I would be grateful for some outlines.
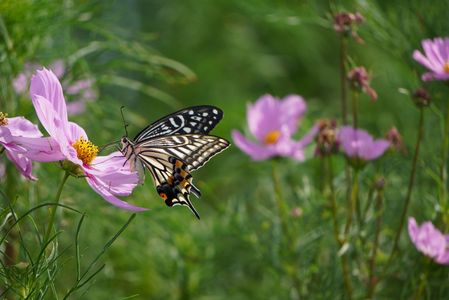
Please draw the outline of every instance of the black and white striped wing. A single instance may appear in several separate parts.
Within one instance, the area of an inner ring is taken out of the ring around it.
[[[146,127],[134,138],[134,142],[137,143],[148,139],[152,139],[161,136],[193,134],[207,134],[216,126],[223,116],[223,111],[215,106],[204,105],[200,106],[196,106],[187,108],[168,115],[154,122]]]
[[[229,142],[222,138],[214,136],[195,134],[183,135],[165,136],[144,141],[137,144],[135,148],[138,156],[147,167],[151,166],[155,171],[157,182],[163,182],[168,171],[170,176],[173,169],[173,165],[170,161],[170,157],[174,157],[180,160],[187,165],[188,171],[192,171],[201,167],[215,155],[221,152],[229,146]]]

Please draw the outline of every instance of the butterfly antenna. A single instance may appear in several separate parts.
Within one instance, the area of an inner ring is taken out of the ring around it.
[[[104,145],[100,148],[99,153],[100,153],[106,149],[107,148],[111,146],[115,145],[120,142],[120,140],[116,140],[118,141],[115,141],[108,143]]]
[[[128,133],[127,128],[129,124],[125,121],[123,110],[124,110],[125,106],[121,106],[121,115],[124,126],[125,132],[126,135],[124,136],[128,137]]]

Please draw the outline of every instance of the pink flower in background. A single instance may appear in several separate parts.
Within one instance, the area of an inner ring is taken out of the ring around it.
[[[32,175],[32,162],[29,158],[25,156],[26,149],[19,145],[14,139],[18,137],[33,138],[40,138],[42,135],[37,126],[23,117],[19,117],[7,118],[6,114],[0,112],[0,146],[3,147],[7,157],[10,161],[14,163],[16,167],[22,175],[31,180],[36,180],[37,178]]]
[[[413,58],[418,62],[424,66],[430,71],[422,75],[422,80],[426,81],[433,80],[449,80],[449,38],[436,38],[432,40],[428,39],[422,41],[422,45],[424,52],[424,54],[417,50],[413,51]]]
[[[98,97],[98,93],[94,87],[94,81],[91,79],[84,79],[73,81],[66,79],[61,83],[64,89],[69,96],[70,102],[67,103],[67,112],[71,115],[75,115],[83,113],[85,110],[87,102],[95,101]],[[26,63],[23,72],[18,75],[13,81],[14,90],[19,94],[21,94],[27,91],[31,77],[34,71],[42,67],[33,63]],[[58,79],[62,79],[65,74],[66,68],[63,60],[56,60],[48,67],[51,69]]]
[[[248,105],[247,114],[248,127],[250,131],[256,139],[256,142],[251,141],[244,137],[239,131],[235,130],[232,133],[232,137],[237,147],[250,156],[255,160],[263,160],[272,157],[280,156],[291,157],[300,161],[304,160],[304,150],[305,146],[312,142],[318,131],[318,126],[314,126],[300,141],[293,141],[292,136],[298,128],[299,122],[306,110],[306,104],[302,97],[297,95],[290,95],[280,100],[270,95],[264,95],[253,104]]]
[[[84,175],[89,185],[106,200],[116,206],[127,210],[140,211],[146,209],[130,205],[115,196],[129,196],[139,180],[137,173],[129,171],[129,164],[124,165],[126,160],[120,152],[115,152],[107,156],[97,156],[98,148],[88,138],[86,133],[79,125],[68,121],[66,105],[61,84],[54,73],[44,68],[36,73],[31,79],[30,95],[38,117],[44,127],[56,145],[51,146],[58,149],[59,154],[54,156],[54,161],[66,159],[65,163],[70,164]],[[34,145],[30,143],[23,145],[29,148],[28,156],[37,161],[49,161],[48,156],[38,150],[33,153]]]
[[[338,141],[344,152],[348,157],[360,159],[364,161],[368,161],[376,159],[384,154],[384,152],[390,147],[390,142],[384,139],[374,140],[372,136],[367,132],[363,130],[353,128],[349,126],[344,126],[339,130],[338,137]]]
[[[430,257],[436,262],[440,264],[449,265],[449,235],[444,235],[437,229],[434,226],[430,221],[423,223],[420,227],[417,223],[415,219],[411,217],[408,221],[408,232],[411,239],[416,248],[425,255]]]

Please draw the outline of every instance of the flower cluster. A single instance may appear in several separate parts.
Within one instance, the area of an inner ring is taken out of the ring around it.
[[[353,89],[360,90],[366,93],[373,101],[377,100],[377,93],[370,85],[370,79],[368,73],[364,67],[356,67],[349,71],[348,75],[348,79]]]
[[[315,156],[324,156],[337,153],[339,146],[337,139],[337,124],[336,120],[322,120],[318,122],[319,131],[316,137],[316,143]]]
[[[50,137],[43,137],[37,126],[22,117],[7,118],[5,114],[0,114],[0,143],[4,148],[9,159],[14,162],[23,175],[31,179],[36,179],[31,174],[31,161],[47,162],[56,161],[63,161],[62,165],[70,174],[83,176],[91,187],[107,201],[120,208],[137,211],[145,209],[134,206],[117,198],[117,196],[129,196],[138,182],[138,176],[136,172],[131,172],[125,158],[118,151],[105,156],[98,156],[98,147],[91,142],[83,128],[68,120],[68,113],[62,87],[56,75],[52,71],[45,69],[36,72],[31,80],[30,95],[39,120],[48,133]]]
[[[67,103],[67,112],[72,115],[80,114],[86,111],[86,103],[94,101],[98,99],[98,93],[94,86],[94,80],[87,78],[73,81],[68,79],[66,75],[66,67],[64,61],[59,59],[49,65],[49,69],[55,74],[58,79],[66,78],[61,82],[66,93],[71,101]],[[32,63],[26,63],[22,72],[16,76],[16,77],[13,81],[13,87],[17,94],[23,94],[27,91],[33,72],[41,67],[39,65]]]
[[[357,32],[357,25],[363,23],[364,17],[358,12],[354,13],[346,12],[340,12],[334,16],[334,30],[339,33],[352,36],[357,43],[363,43],[363,41]]]

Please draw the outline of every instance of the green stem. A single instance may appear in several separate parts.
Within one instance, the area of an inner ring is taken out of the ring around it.
[[[52,233],[55,220],[56,211],[57,209],[57,205],[59,202],[60,198],[63,188],[64,185],[70,175],[68,172],[65,172],[64,176],[58,188],[55,199],[55,205],[53,205],[50,209],[50,215],[47,229],[44,240],[43,239],[44,244],[45,242],[49,241],[50,238]]]
[[[342,36],[340,40],[340,69],[341,91],[341,108],[342,118],[343,124],[347,124],[347,98],[347,73],[346,68],[347,46],[347,38],[343,36]]]
[[[412,167],[409,179],[409,182],[406,196],[405,201],[401,215],[398,231],[397,229],[392,250],[390,254],[388,262],[392,262],[391,261],[397,250],[402,231],[404,224],[407,212],[411,198],[417,167],[418,158],[419,154],[420,147],[423,136],[424,130],[424,112],[423,108],[420,108],[420,115],[418,127],[418,134],[415,147],[414,155],[412,163]]]
[[[422,295],[425,290],[428,280],[429,273],[430,269],[431,260],[427,257],[423,258],[426,260],[425,269],[423,273],[421,273],[421,278],[419,286],[417,290],[413,299],[422,299]]]
[[[353,91],[352,94],[352,108],[353,122],[353,126],[355,129],[358,128],[357,104],[358,100],[358,93],[357,91]]]
[[[328,186],[330,190],[329,198],[331,205],[332,212],[334,237],[337,244],[340,249],[344,244],[339,235],[339,229],[337,217],[337,208],[335,186],[334,188],[333,179],[334,178],[333,171],[332,161],[331,157],[326,157],[325,159],[327,163],[327,173]],[[352,285],[351,281],[350,274],[349,262],[347,253],[343,253],[344,254],[340,255],[343,275],[344,284],[346,292],[347,298],[350,299],[352,298]]]
[[[291,233],[287,222],[288,218],[288,210],[286,206],[283,198],[282,189],[280,182],[279,176],[277,170],[277,161],[273,159],[272,170],[272,179],[276,197],[276,202],[278,213],[279,222],[280,222],[284,237],[286,241],[287,245],[287,249],[291,254],[293,259],[295,259],[295,252],[296,254],[294,238]],[[290,276],[294,286],[299,295],[301,292],[301,281],[298,275],[299,267],[293,267],[293,269],[288,269],[286,273]],[[290,261],[287,265],[291,265]]]
[[[366,299],[372,299],[375,291],[376,283],[374,280],[375,266],[376,259],[379,242],[379,237],[381,230],[382,221],[381,218],[382,212],[382,208],[384,197],[383,190],[377,190],[376,202],[375,211],[376,216],[375,225],[375,233],[373,245],[372,254],[369,263],[369,277],[367,285],[367,294]]]
[[[335,188],[333,182],[334,177],[333,173],[332,158],[329,156],[325,158],[325,159],[327,163],[327,169],[328,177],[327,175],[328,182],[328,186],[330,190],[329,197],[330,202],[331,206],[333,222],[334,232],[334,237],[336,241],[340,248],[342,246],[342,242],[339,236],[339,228],[337,218],[337,212],[336,195]]]
[[[281,225],[283,231],[287,238],[289,237],[289,228],[287,223],[286,222],[288,213],[287,212],[287,208],[283,199],[282,190],[279,177],[277,170],[277,163],[274,159],[273,161],[272,168],[272,178],[275,195],[279,221]]]
[[[350,198],[348,202],[347,213],[347,221],[345,229],[345,239],[348,240],[348,239],[350,228],[352,224],[353,216],[357,207],[359,206],[357,202],[358,202],[358,192],[359,188],[358,179],[359,170],[355,168],[352,183]],[[359,218],[360,218],[359,214],[357,214]]]
[[[447,107],[447,114],[445,120],[444,134],[443,139],[442,152],[441,156],[442,158],[442,162],[440,168],[440,202],[443,209],[443,212],[445,212],[447,204],[447,191],[446,187],[447,175],[447,167],[449,140],[449,104]]]

